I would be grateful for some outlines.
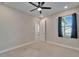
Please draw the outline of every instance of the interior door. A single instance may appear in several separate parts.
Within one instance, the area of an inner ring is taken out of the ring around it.
[[[40,40],[42,41],[46,41],[46,23],[45,19],[44,19],[40,21]]]
[[[39,20],[35,20],[35,40],[40,40],[40,21]]]

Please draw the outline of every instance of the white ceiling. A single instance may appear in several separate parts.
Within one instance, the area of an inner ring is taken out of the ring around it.
[[[68,8],[67,9],[75,7],[79,5],[79,2],[47,2],[42,6],[44,6],[48,7],[46,6],[51,7],[53,8],[49,10],[50,9],[46,10],[47,9],[43,10],[42,9],[42,14],[45,16],[47,16],[55,13],[58,12],[65,10],[64,7],[64,6],[68,6]],[[32,5],[27,2],[4,2],[4,4],[10,7],[15,8],[21,11],[30,13],[31,14],[36,16],[40,16],[40,13],[36,10],[32,12],[29,11],[35,8],[36,7]],[[37,2],[35,2],[33,3],[37,4]]]

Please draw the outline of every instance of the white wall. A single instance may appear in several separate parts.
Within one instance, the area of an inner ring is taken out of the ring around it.
[[[73,8],[75,9],[71,9],[58,13],[57,13],[53,15],[46,17],[46,22],[47,22],[46,26],[47,24],[47,28],[46,31],[47,29],[46,40],[49,41],[54,42],[67,45],[74,47],[78,47],[79,49],[79,8]],[[73,13],[77,13],[77,18],[78,32],[78,38],[76,39],[70,39],[72,38],[68,39],[70,38],[64,38],[58,37],[58,18],[59,16],[63,16],[68,15]]]
[[[27,13],[25,14],[14,9],[3,6],[5,5],[0,5],[0,51],[3,50],[16,46],[22,44],[29,42],[34,40],[34,23],[33,22],[35,21],[33,21],[35,17]]]

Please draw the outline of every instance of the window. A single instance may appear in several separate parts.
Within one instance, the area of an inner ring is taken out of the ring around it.
[[[62,31],[63,38],[64,37],[70,37],[71,36],[72,28],[72,16],[65,16],[67,17],[62,17],[61,25]]]
[[[77,26],[76,13],[74,13],[74,14],[66,16],[60,17],[59,16],[58,23],[58,36],[61,37],[66,37],[73,38],[77,38]]]

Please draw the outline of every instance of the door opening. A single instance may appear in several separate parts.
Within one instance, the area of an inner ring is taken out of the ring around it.
[[[39,20],[35,22],[35,39],[41,41],[46,41],[46,20],[44,19],[40,20]]]

